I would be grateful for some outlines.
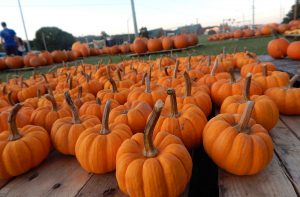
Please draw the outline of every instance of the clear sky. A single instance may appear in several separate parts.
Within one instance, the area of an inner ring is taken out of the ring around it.
[[[23,12],[29,37],[29,39],[35,38],[35,33],[40,27],[47,26],[56,26],[71,33],[75,36],[90,35],[99,35],[101,31],[105,31],[109,34],[127,33],[127,20],[129,25],[129,31],[133,33],[133,22],[131,16],[130,0],[20,0],[23,8]],[[241,22],[236,24],[249,23],[252,19],[252,0],[154,0],[135,0],[138,27],[145,26],[149,29],[162,27],[165,28],[172,28],[198,22],[203,26],[220,24],[223,19],[233,18],[237,22]],[[256,22],[260,24],[274,22],[280,22],[282,17],[290,10],[291,6],[295,1],[293,0],[256,0]],[[17,0],[0,0],[0,21],[6,21],[9,27],[14,29],[20,37],[25,38]]]

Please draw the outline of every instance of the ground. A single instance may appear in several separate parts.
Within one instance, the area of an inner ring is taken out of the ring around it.
[[[188,52],[192,52],[192,54],[217,54],[221,53],[223,47],[225,47],[227,52],[232,52],[236,49],[239,50],[243,50],[245,46],[248,51],[254,52],[259,55],[266,54],[266,48],[267,44],[273,37],[268,37],[252,38],[237,40],[214,41],[207,41],[207,36],[199,36],[199,43],[203,44],[203,46]],[[11,76],[17,74],[27,77],[31,75],[33,71],[32,70],[28,71],[23,71],[18,73],[6,71],[0,71],[0,80],[4,82],[7,78],[7,75]],[[101,58],[104,62],[108,62],[109,56],[99,56],[95,57],[90,57],[83,60],[85,63],[89,63],[96,64]],[[49,67],[35,69],[35,73],[44,73],[49,71]],[[122,58],[118,55],[112,57],[113,62],[119,62]],[[187,51],[175,53],[179,56],[187,56]],[[150,58],[155,58],[160,55],[154,55]],[[123,58],[129,58],[125,55],[122,55]],[[142,58],[148,58],[147,56]]]

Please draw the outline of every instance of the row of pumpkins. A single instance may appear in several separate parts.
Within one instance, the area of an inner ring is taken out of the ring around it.
[[[283,34],[287,31],[290,30],[300,29],[300,20],[293,20],[287,24],[281,24],[273,23],[265,25],[258,29],[254,30],[250,29],[240,30],[232,31],[234,32],[222,33],[216,34],[208,37],[208,40],[211,41],[223,40],[235,38],[235,39],[244,38],[254,37],[265,36],[269,36],[271,35],[273,30],[276,30],[278,33]]]
[[[106,47],[101,50],[101,53],[106,54],[114,55],[124,53],[122,54],[129,53],[137,53],[156,52],[164,50],[178,49],[185,48],[187,47],[196,45],[198,42],[198,38],[197,34],[191,33],[189,34],[182,34],[170,37],[166,37],[154,38],[148,39],[144,37],[137,37],[132,44],[129,44],[115,45],[111,47]]]
[[[287,39],[283,38],[279,38],[277,35],[277,37],[270,41],[267,46],[267,50],[269,55],[275,59],[281,59],[287,57],[294,60],[300,60],[300,41],[294,41],[290,43]]]
[[[21,68],[25,66],[28,67],[37,67],[51,65],[55,63],[61,63],[70,61],[74,61],[81,57],[96,56],[102,54],[100,53],[100,49],[93,48],[89,48],[86,44],[83,44],[79,42],[75,42],[72,46],[72,50],[67,51],[57,50],[51,52],[47,51],[43,51],[39,53],[40,54],[30,52],[24,56],[8,56],[4,58],[0,58],[0,70]]]
[[[100,174],[116,170],[116,178],[121,191],[131,196],[177,196],[183,192],[192,175],[192,160],[188,151],[203,144],[206,152],[218,166],[236,175],[252,175],[264,169],[273,158],[273,144],[269,131],[276,125],[280,113],[290,115],[300,115],[300,88],[292,88],[297,76],[289,80],[288,73],[277,71],[273,63],[257,61],[255,53],[239,52],[235,54],[221,54],[217,56],[194,56],[175,58],[166,56],[155,60],[126,60],[117,64],[85,65],[59,68],[56,72],[31,76],[28,80],[18,76],[0,85],[0,179],[5,179],[22,174],[41,163],[46,158],[53,146],[61,154],[74,155],[82,167],[88,172]],[[220,108],[220,114],[208,120],[213,105]],[[239,69],[241,78],[237,80],[233,68]]]

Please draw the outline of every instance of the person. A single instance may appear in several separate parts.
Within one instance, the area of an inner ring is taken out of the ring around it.
[[[26,50],[25,44],[24,44],[23,40],[19,37],[17,37],[18,41],[18,45],[17,49],[19,57],[20,56],[22,56]]]
[[[7,55],[18,55],[17,46],[18,46],[18,42],[15,31],[11,29],[7,28],[7,26],[5,22],[2,22],[1,25],[3,29],[0,33],[1,39],[2,44],[4,40],[4,44],[5,50]]]

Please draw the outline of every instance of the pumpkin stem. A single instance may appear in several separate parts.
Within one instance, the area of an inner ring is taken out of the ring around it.
[[[14,141],[20,139],[22,137],[19,132],[16,124],[16,119],[18,111],[22,108],[23,105],[19,103],[15,105],[14,106],[9,114],[8,121],[8,130],[10,133],[8,140],[10,141]]]
[[[211,70],[210,74],[211,76],[215,76],[215,73],[218,66],[218,59],[216,58],[214,62],[213,68]]]
[[[167,91],[167,93],[170,97],[171,107],[171,112],[170,116],[173,117],[177,117],[178,115],[178,110],[176,96],[175,90],[171,88],[170,87]]]
[[[49,95],[54,96],[52,88],[50,85],[46,85],[47,90],[48,94],[51,94]]]
[[[27,89],[29,86],[26,82],[22,81],[22,86],[23,88],[23,84]]]
[[[268,76],[268,73],[267,66],[268,65],[264,64],[262,66],[262,74],[264,77]]]
[[[145,92],[150,93],[151,93],[151,83],[149,75],[147,75],[145,79],[145,83],[146,89],[145,87]]]
[[[117,72],[118,80],[121,81],[122,81],[121,71],[118,67]]]
[[[14,92],[10,91],[7,96],[8,103],[12,106],[16,105],[15,104],[14,100],[12,98],[12,93]]]
[[[176,79],[178,70],[179,62],[179,60],[177,60],[174,68],[173,74],[173,78]]]
[[[45,74],[42,74],[42,76],[46,84],[49,84],[49,82]]]
[[[207,57],[207,66],[209,67],[211,64],[211,56],[209,54]]]
[[[2,88],[2,94],[5,95],[6,94],[7,86],[5,84]]]
[[[111,77],[111,70],[110,65],[107,65],[106,68],[107,78],[110,79]]]
[[[41,91],[38,87],[37,92],[37,98],[41,98]]]
[[[58,110],[58,106],[55,98],[53,98],[55,97],[49,94],[47,94],[46,93],[45,98],[51,102],[52,106],[52,111],[53,111],[57,112]]]
[[[143,85],[145,85],[145,80],[147,76],[147,72],[146,71],[143,75],[141,83]]]
[[[73,124],[77,124],[81,123],[80,117],[79,116],[78,109],[74,103],[68,91],[67,91],[64,93],[65,99],[71,110],[72,114],[72,120]]]
[[[230,74],[230,81],[232,84],[236,82],[236,80],[234,74],[234,70],[232,69],[231,68],[229,72]]]
[[[186,70],[189,71],[191,70],[191,55],[189,55],[188,58],[188,62]]]
[[[149,79],[149,81],[151,81],[152,75],[152,71],[153,65],[149,67],[148,75]]]
[[[69,89],[70,91],[73,87],[73,81],[71,76],[70,79],[69,77],[67,81],[68,83]]]
[[[108,100],[107,100],[104,108],[102,120],[102,127],[100,131],[101,136],[102,135],[106,135],[110,133],[109,126],[109,116],[111,104],[112,100],[110,99]]]
[[[112,92],[114,93],[118,92],[117,86],[115,82],[112,78],[109,78],[109,80],[112,86]]]
[[[153,140],[153,131],[161,113],[164,104],[162,100],[158,100],[155,104],[152,113],[151,113],[144,130],[144,149],[143,153],[145,157],[149,158],[154,157],[158,154],[158,150],[154,147]]]
[[[167,65],[165,68],[164,66],[164,71],[166,76],[169,76],[168,69]]]
[[[133,68],[132,71],[136,76],[138,73],[137,69]]]
[[[248,73],[245,79],[244,84],[243,92],[243,96],[246,101],[249,101],[250,99],[250,90],[252,75],[251,73]]]
[[[239,132],[241,132],[247,128],[249,121],[250,120],[252,111],[253,111],[254,105],[255,104],[254,101],[247,101],[245,110],[243,112],[240,118],[240,120],[236,127]]]
[[[77,99],[79,99],[79,101],[82,97],[82,93],[83,89],[82,86],[78,86],[78,92]]]
[[[161,66],[162,58],[163,58],[162,55],[159,61],[158,67],[160,71],[162,70]]]
[[[101,105],[101,101],[99,97],[96,97],[96,104]]]
[[[188,72],[185,71],[184,73],[185,87],[185,91],[186,89],[185,93],[185,97],[191,96],[191,92],[192,86],[190,77],[188,73]]]
[[[300,75],[295,74],[297,75],[295,75],[290,79],[289,83],[288,88],[292,88],[294,84],[297,80],[299,76]]]

